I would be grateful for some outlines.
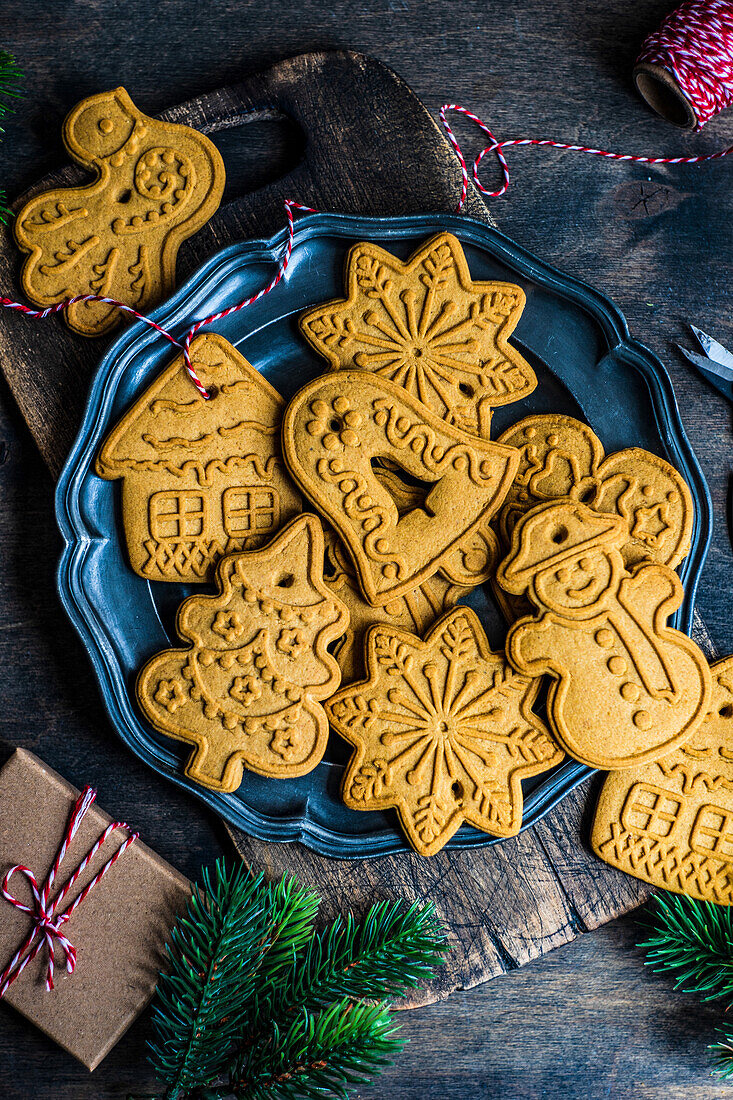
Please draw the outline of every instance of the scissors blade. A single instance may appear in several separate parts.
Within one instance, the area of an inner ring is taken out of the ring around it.
[[[693,364],[700,374],[724,396],[729,400],[733,402],[733,371],[714,363],[698,353],[677,345],[680,352]]]
[[[699,329],[695,325],[690,325],[691,330],[698,341],[704,352],[715,364],[729,368],[733,371],[733,353],[729,352],[725,347],[713,338]],[[733,375],[725,375],[721,373],[721,377],[733,377]]]

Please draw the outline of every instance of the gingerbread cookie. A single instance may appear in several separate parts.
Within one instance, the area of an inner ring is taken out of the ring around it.
[[[324,576],[330,589],[342,601],[349,611],[349,628],[331,649],[341,669],[342,683],[349,683],[364,676],[363,647],[366,630],[373,624],[387,624],[403,628],[422,636],[441,614],[454,606],[471,589],[451,583],[439,573],[428,579],[414,591],[390,601],[382,607],[374,608],[363,599],[350,559],[339,539],[333,532],[326,530],[325,534],[325,557]]]
[[[687,744],[652,764],[611,774],[606,780],[599,799],[592,832],[592,848],[606,862],[657,887],[723,905],[733,904],[733,658],[729,657],[711,666],[712,688],[709,713]]]
[[[209,332],[194,339],[190,351],[196,371],[213,396],[205,401],[192,385],[181,355],[170,364],[118,423],[107,438],[97,458],[96,471],[100,477],[123,480],[122,515],[130,563],[137,574],[151,580],[199,583],[212,580],[216,563],[225,552],[258,548],[301,509],[301,500],[285,468],[280,451],[279,433],[284,403],[278,392],[222,337]]]
[[[173,290],[177,251],[181,243],[203,226],[219,206],[225,182],[224,162],[213,143],[197,131],[183,125],[163,122],[145,115],[137,109],[123,87],[82,100],[71,112],[64,123],[64,143],[73,159],[96,174],[96,181],[80,187],[54,189],[37,195],[22,208],[14,222],[15,238],[20,249],[30,254],[23,267],[21,282],[26,297],[43,308],[73,296],[89,293],[114,298],[145,313]],[[66,321],[74,331],[91,337],[111,330],[122,317],[116,307],[102,303],[77,303],[66,310]]]
[[[313,308],[302,316],[299,327],[310,344],[336,369],[360,368],[390,379],[424,402],[436,415],[472,434],[488,438],[493,408],[519,400],[536,388],[535,372],[508,340],[520,317],[526,301],[523,289],[511,283],[472,280],[461,244],[451,233],[441,233],[427,241],[405,263],[372,243],[358,243],[349,250],[346,267],[347,299],[331,301]]]
[[[519,832],[522,816],[521,779],[548,769],[560,762],[564,756],[531,708],[539,683],[513,672],[502,654],[492,652],[476,614],[467,608],[456,608],[441,619],[422,642],[415,635],[391,626],[372,626],[366,637],[367,680],[343,688],[326,704],[331,724],[355,749],[342,782],[342,793],[347,806],[362,810],[396,808],[410,844],[421,854],[429,857],[441,849],[464,821],[495,836],[508,837]]]
[[[385,378],[359,371],[340,371],[314,380],[297,393],[289,405],[283,420],[283,454],[296,483],[340,534],[352,556],[364,596],[375,607],[412,591],[435,572],[473,532],[484,527],[503,500],[514,475],[518,459],[517,450],[470,436],[441,420],[403,388]],[[432,486],[421,504],[401,516],[390,493],[374,474],[373,462],[387,457],[398,463],[407,475]]]
[[[272,778],[296,777],[311,771],[321,760],[328,737],[328,723],[320,701],[329,697],[340,684],[340,668],[326,649],[348,626],[348,610],[327,588],[323,579],[323,531],[319,520],[310,514],[294,519],[264,550],[229,555],[220,561],[216,572],[217,596],[192,596],[180,606],[176,628],[189,647],[159,652],[142,670],[137,681],[137,697],[144,714],[158,731],[195,747],[184,771],[191,779],[214,790],[235,791],[241,782],[243,767]]]
[[[516,669],[530,676],[550,675],[555,680],[548,697],[548,711],[555,734],[568,753],[587,765],[603,769],[627,768],[652,761],[674,750],[690,738],[706,714],[710,689],[709,665],[698,648],[686,635],[665,625],[667,618],[680,604],[684,593],[678,576],[666,566],[644,562],[626,570],[621,551],[629,535],[626,523],[620,515],[597,513],[578,501],[541,504],[523,517],[514,529],[511,552],[496,572],[500,585],[510,593],[526,595],[540,614],[520,620],[509,632],[505,652]]]
[[[568,498],[581,501],[597,512],[619,514],[627,525],[628,537],[621,549],[625,564],[629,566],[645,560],[676,567],[689,552],[694,522],[694,507],[689,489],[681,476],[669,462],[641,448],[627,448],[604,458],[604,446],[589,426],[569,416],[549,414],[527,417],[504,432],[497,441],[520,450],[520,467],[499,516],[500,533],[505,546],[509,545],[513,528],[520,517],[537,505],[549,500]]]

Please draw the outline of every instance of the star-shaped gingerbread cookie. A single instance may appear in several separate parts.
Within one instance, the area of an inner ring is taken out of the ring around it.
[[[460,606],[443,617],[423,640],[396,627],[375,625],[368,632],[365,644],[368,679],[341,689],[326,705],[332,727],[355,748],[343,780],[342,793],[348,807],[362,810],[396,808],[410,843],[421,855],[430,856],[441,849],[464,821],[495,836],[508,837],[519,832],[522,818],[522,779],[551,768],[562,760],[563,754],[531,708],[540,682],[513,672],[502,654],[492,652],[476,614]]]
[[[331,301],[308,310],[300,320],[301,331],[313,347],[330,362],[332,369],[355,368],[376,372],[403,386],[439,416],[472,434],[488,437],[493,408],[519,400],[534,390],[537,379],[530,365],[508,341],[525,306],[525,294],[519,286],[505,282],[473,280],[460,242],[450,233],[441,233],[424,243],[405,263],[373,243],[357,243],[349,252],[346,267],[347,298]]]

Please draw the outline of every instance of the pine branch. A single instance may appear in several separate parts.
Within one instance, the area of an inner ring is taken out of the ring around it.
[[[659,972],[671,973],[675,978],[675,987],[696,993],[705,1001],[720,999],[730,1001],[733,997],[733,912],[731,908],[694,900],[683,895],[664,894],[653,897],[648,918],[650,936],[639,945],[647,954],[646,963]]]
[[[159,981],[152,1019],[157,1040],[151,1045],[150,1059],[159,1077],[168,1087],[167,1098],[175,1100],[193,1089],[207,1086],[225,1071],[239,1037],[259,980],[273,981],[291,963],[292,951],[302,948],[311,936],[319,899],[288,879],[270,887],[243,867],[229,871],[221,860],[215,866],[213,878],[204,871],[202,887],[196,887],[186,913],[177,921],[168,946],[169,972]]]
[[[24,78],[13,55],[8,50],[0,49],[0,120],[14,109],[14,105],[11,101],[17,99],[23,94],[21,86]],[[0,188],[0,224],[6,224],[10,212],[5,191]],[[5,131],[0,125],[0,134]]]
[[[265,991],[258,1004],[257,1017],[266,1023],[273,1019],[281,1021],[301,1006],[319,1008],[343,998],[379,1000],[401,996],[409,989],[431,979],[448,948],[444,933],[436,919],[433,904],[421,906],[416,902],[406,909],[401,902],[383,902],[372,907],[363,922],[356,923],[352,915],[337,918],[329,929],[312,938],[303,956],[294,961],[289,972],[278,986]]]
[[[230,1086],[233,1095],[251,1100],[321,1100],[328,1096],[348,1100],[347,1086],[366,1083],[392,1061],[391,1057],[403,1050],[404,1041],[395,1037],[396,1030],[385,1005],[356,1004],[343,1000],[316,1014],[304,1007],[284,1032],[275,1026],[272,1042],[264,1042],[252,1051],[243,1074],[232,1079]]]

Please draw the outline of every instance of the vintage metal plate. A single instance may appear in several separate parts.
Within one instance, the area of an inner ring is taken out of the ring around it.
[[[287,275],[271,294],[214,326],[287,398],[325,367],[298,334],[297,317],[306,307],[341,294],[345,254],[355,241],[372,240],[405,259],[421,239],[445,228],[461,239],[474,280],[492,278],[520,283],[528,296],[526,307],[512,340],[538,373],[539,386],[528,399],[495,412],[494,436],[530,412],[561,411],[588,421],[600,436],[608,453],[629,445],[642,446],[669,459],[687,480],[695,500],[696,519],[691,552],[679,570],[687,592],[674,624],[690,631],[695,591],[711,534],[711,505],[705,481],[682,427],[669,378],[660,361],[629,336],[625,320],[612,303],[590,287],[561,274],[487,226],[460,216],[432,215],[385,220],[325,214],[299,219]],[[298,841],[323,854],[343,858],[364,858],[406,849],[394,812],[353,812],[342,805],[338,790],[348,750],[333,733],[324,761],[309,775],[296,780],[271,780],[246,772],[240,788],[231,795],[208,791],[188,781],[182,772],[187,748],[155,732],[144,720],[135,703],[136,672],[150,655],[177,642],[173,622],[177,606],[194,588],[167,583],[148,582],[133,574],[126,561],[121,524],[120,485],[94,475],[94,457],[109,428],[173,356],[170,344],[150,328],[138,323],[125,331],[104,356],[92,385],[83,423],[57,486],[56,513],[65,542],[58,574],[60,596],[91,657],[110,719],[122,740],[157,771],[192,792],[225,819],[259,839]],[[153,317],[175,334],[183,334],[196,320],[247,297],[268,282],[286,241],[283,232],[270,240],[236,243],[213,256]],[[524,829],[534,823],[591,772],[570,759],[552,771],[525,782]],[[505,628],[487,590],[480,589],[470,598],[495,646],[502,643]],[[464,849],[498,842],[487,835],[464,825],[447,846]]]

